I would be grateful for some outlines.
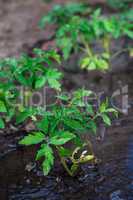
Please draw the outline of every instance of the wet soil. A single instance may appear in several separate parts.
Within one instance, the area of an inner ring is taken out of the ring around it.
[[[85,83],[91,85],[92,88],[99,92],[103,89],[111,96],[111,93],[117,89],[119,90],[122,86],[128,85],[129,89],[128,95],[129,101],[129,110],[128,115],[121,114],[119,118],[113,121],[111,128],[106,129],[105,136],[100,141],[99,139],[94,141],[94,148],[96,156],[101,160],[101,163],[96,166],[85,164],[87,165],[82,166],[81,170],[78,175],[74,179],[68,176],[58,162],[55,163],[55,168],[51,174],[47,177],[43,176],[39,163],[34,163],[35,148],[23,148],[18,145],[18,140],[24,135],[20,131],[6,134],[1,134],[0,139],[1,143],[0,148],[0,192],[2,200],[44,200],[133,200],[133,118],[132,114],[133,86],[133,81],[132,79],[133,73],[128,74],[124,73],[112,75],[112,89],[108,92],[108,88],[110,84],[107,75],[103,75],[100,79],[100,82],[96,82],[100,74],[97,75],[91,74],[84,80],[86,74],[82,73],[75,75],[75,79],[67,79],[70,85],[70,80],[76,82],[70,87],[76,88]],[[116,97],[117,106],[121,107],[120,101]],[[80,75],[80,84],[78,81]],[[67,84],[63,86],[67,88]]]
[[[101,163],[96,166],[90,165],[84,165],[78,175],[74,178],[69,177],[57,161],[55,164],[55,168],[51,174],[47,177],[43,176],[40,166],[40,163],[35,163],[34,160],[35,152],[36,148],[30,148],[20,147],[18,144],[19,139],[24,136],[24,131],[19,131],[10,126],[5,130],[0,132],[0,200],[133,200],[133,114],[133,72],[130,64],[130,69],[125,68],[122,71],[118,70],[108,74],[88,72],[84,71],[77,73],[77,74],[64,71],[63,87],[68,91],[84,86],[99,93],[105,92],[105,95],[111,97],[114,92],[118,90],[122,93],[125,86],[128,86],[128,92],[123,96],[128,95],[128,112],[126,115],[120,114],[119,119],[113,121],[112,126],[106,130],[104,138],[99,127],[99,135],[101,140],[98,139],[93,142],[96,156],[101,160]],[[1,19],[0,24],[0,57],[11,56],[18,56],[22,51],[26,51],[40,41],[44,40],[50,36],[48,32],[42,30],[40,31],[37,27],[38,20],[42,14],[50,8],[51,4],[45,4],[40,1],[33,0],[21,1],[16,0],[12,1],[7,0],[5,1],[0,1],[0,15]],[[118,95],[115,99],[115,104],[121,111],[123,95]]]

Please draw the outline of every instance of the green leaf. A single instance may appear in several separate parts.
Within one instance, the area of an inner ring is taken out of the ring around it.
[[[87,104],[87,105],[86,109],[89,114],[92,115],[94,114],[93,106],[91,104]]]
[[[127,29],[123,31],[125,32],[125,33],[129,38],[133,39],[133,31],[131,31]]]
[[[63,37],[64,38],[59,38],[57,41],[57,47],[58,45],[59,49],[60,47],[63,52],[64,61],[65,60],[67,60],[70,55],[70,54],[72,50],[73,44],[71,38]]]
[[[56,69],[48,69],[47,73],[46,74],[47,79],[54,79],[59,80],[61,78],[62,74],[61,72],[60,72]]]
[[[52,149],[49,145],[45,144],[41,145],[41,148],[37,153],[36,159],[38,160],[39,159],[42,157],[46,158],[45,159],[42,164],[44,175],[48,175],[48,174],[50,171],[54,163],[54,158]]]
[[[90,70],[95,70],[96,69],[96,65],[95,62],[91,61],[88,66],[87,69]]]
[[[59,81],[57,81],[61,78],[62,74],[55,69],[49,69],[46,74],[47,79],[49,84],[51,88],[53,88],[57,90],[60,90],[61,85]]]
[[[102,104],[101,104],[99,109],[100,111],[100,113],[102,113],[106,111],[108,105],[108,101],[104,101],[106,102],[102,102]]]
[[[42,120],[42,121],[37,123],[37,127],[46,134],[48,133],[49,122],[47,116],[45,116]]]
[[[64,122],[64,124],[71,128],[75,130],[79,130],[84,129],[84,128],[80,122],[76,120],[72,119],[65,119]]]
[[[103,53],[102,56],[103,58],[108,59],[110,58],[110,54],[108,53]]]
[[[110,126],[111,125],[111,121],[109,117],[105,114],[102,114],[102,118],[105,124],[106,124]]]
[[[61,146],[59,149],[59,152],[62,157],[70,157],[72,155],[72,151],[69,149],[67,149]]]
[[[24,122],[27,118],[31,116],[31,113],[30,115],[29,110],[25,111],[20,113],[19,114],[16,118],[16,123],[18,124]]]
[[[44,134],[41,132],[32,132],[34,133],[30,134],[29,135],[24,137],[19,143],[20,144],[28,146],[29,145],[37,144],[42,142],[45,138]]]
[[[103,70],[107,70],[109,68],[109,64],[106,60],[99,58],[101,59],[97,59],[96,62],[97,69]]]
[[[29,79],[28,77],[28,80],[26,76],[25,78],[22,74],[17,74],[16,78],[20,83],[21,84],[25,86],[31,86],[32,84],[32,83]]]
[[[63,132],[59,132],[58,135],[54,136],[55,137],[50,138],[50,144],[57,145],[58,146],[59,145],[63,145],[74,138],[75,138],[75,135],[73,133],[66,131],[61,131]]]
[[[74,97],[76,97],[78,99],[82,99],[84,97],[88,97],[92,94],[94,93],[90,90],[80,89],[78,89],[78,90],[74,92]]]
[[[48,82],[51,88],[55,89],[60,91],[61,90],[61,86],[60,82],[54,79],[50,79],[52,78],[48,79]]]
[[[69,96],[61,94],[62,95],[58,95],[57,98],[63,101],[67,101],[71,98]]]
[[[47,24],[52,22],[52,16],[50,15],[49,15],[42,17],[42,18],[39,23],[39,27],[41,28],[45,28],[45,27]]]
[[[88,67],[90,63],[90,58],[88,57],[84,58],[81,60],[81,68],[83,69]]]
[[[46,82],[46,77],[43,76],[38,78],[37,79],[35,83],[35,88],[40,88],[44,86]]]
[[[0,100],[0,112],[4,112],[3,113],[7,112],[7,110],[4,102]]]
[[[0,129],[6,128],[5,127],[5,126],[4,122],[2,118],[0,118]]]

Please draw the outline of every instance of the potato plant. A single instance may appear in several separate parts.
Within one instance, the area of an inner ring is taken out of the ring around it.
[[[129,47],[116,53],[113,55],[110,49],[112,39],[116,40],[121,37],[127,37],[131,39],[133,38],[132,9],[126,13],[120,13],[117,15],[115,14],[110,16],[106,16],[102,14],[101,9],[94,10],[83,4],[69,4],[65,6],[59,6],[56,13],[56,7],[47,14],[49,15],[43,17],[41,21],[41,26],[48,24],[56,24],[55,36],[57,47],[62,51],[64,59],[67,60],[70,56],[73,51],[82,55],[79,63],[81,68],[91,70],[100,70],[104,71],[108,69],[110,65],[111,58],[117,56],[123,52],[128,51],[130,52],[133,48]],[[96,52],[93,47],[93,42],[100,42],[102,45],[102,51]]]

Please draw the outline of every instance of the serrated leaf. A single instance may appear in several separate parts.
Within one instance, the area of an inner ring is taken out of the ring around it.
[[[54,158],[52,149],[49,145],[45,144],[44,143],[41,147],[41,150],[38,151],[36,159],[39,159],[44,156],[45,158],[45,159],[42,164],[43,170],[44,175],[48,175],[48,174],[50,171],[54,163]]]
[[[53,153],[52,149],[51,148],[51,147],[46,144],[42,144],[40,149],[38,151],[36,155],[36,160],[38,160],[43,157],[49,157],[49,161],[50,159],[50,157]],[[52,160],[50,163],[53,164]]]
[[[19,143],[20,144],[28,146],[29,145],[37,144],[43,141],[45,137],[43,133],[41,132],[34,132],[24,137]]]
[[[60,77],[61,79],[62,74],[56,70],[54,69],[49,69],[46,74],[47,79],[49,84],[51,88],[53,88],[57,90],[60,90],[61,85],[59,81]]]
[[[48,79],[48,82],[51,88],[55,89],[60,91],[61,90],[61,86],[60,82],[54,79],[50,79],[52,78]]]

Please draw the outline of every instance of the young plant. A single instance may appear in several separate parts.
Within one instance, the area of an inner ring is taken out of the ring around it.
[[[123,1],[119,0],[107,0],[108,5],[114,9],[127,9],[128,8],[130,3],[132,3],[132,0],[121,0]]]
[[[75,15],[85,15],[89,13],[90,12],[90,8],[88,8],[85,4],[79,3],[72,3],[68,4],[63,6],[64,5],[55,5],[52,10],[48,13],[48,15],[42,17],[42,18],[39,23],[41,28],[43,28],[48,24],[57,24],[58,26],[59,27],[69,22],[71,18]]]
[[[0,62],[0,77],[1,81],[0,88],[0,110],[1,114],[0,123],[0,128],[4,128],[5,124],[4,123],[13,119],[19,124],[26,122],[29,118],[34,122],[35,130],[24,137],[20,142],[20,144],[27,145],[33,145],[40,144],[35,160],[44,159],[42,165],[45,176],[49,173],[54,164],[55,150],[58,152],[61,162],[69,175],[74,176],[81,164],[90,161],[95,161],[95,156],[92,149],[91,142],[88,140],[84,142],[83,134],[96,133],[97,124],[97,120],[102,119],[106,125],[112,124],[108,114],[110,112],[117,114],[115,109],[111,108],[110,109],[107,101],[95,107],[92,106],[91,101],[89,101],[89,97],[93,95],[93,92],[88,90],[80,89],[71,95],[63,95],[61,92],[61,86],[59,81],[62,75],[62,74],[52,67],[56,61],[60,63],[60,56],[54,51],[43,51],[35,48],[33,57],[31,57],[24,55],[16,59],[12,58],[2,59]],[[49,105],[47,110],[42,107],[38,107],[27,105],[25,105],[25,101],[27,102],[34,92],[44,86],[48,86],[56,90],[58,95],[55,104]],[[20,101],[20,97],[24,99],[24,103]],[[69,149],[66,143],[70,143]],[[24,92],[22,94],[21,92],[22,87]],[[83,149],[87,147],[87,151]]]
[[[95,156],[89,138],[89,134],[96,134],[97,124],[97,120],[102,119],[106,125],[111,125],[111,121],[108,114],[111,113],[117,114],[117,110],[110,108],[107,101],[101,104],[95,109],[90,102],[89,97],[93,95],[92,91],[85,90],[83,89],[79,89],[72,94],[72,96],[68,95],[58,94],[56,103],[51,106],[49,110],[44,112],[43,116],[41,115],[35,123],[36,130],[32,132],[25,136],[19,143],[26,146],[40,144],[39,148],[36,155],[36,160],[42,160],[42,166],[44,175],[47,175],[50,171],[54,164],[55,152],[58,152],[59,157],[62,164],[70,176],[74,176],[76,173],[79,167],[82,163],[90,162],[95,162]],[[84,140],[83,137],[84,133],[88,135],[88,140]]]
[[[17,123],[22,121],[28,116],[32,116],[30,115],[39,112],[37,108],[31,108],[27,105],[28,99],[32,96],[33,92],[47,85],[48,86],[59,91],[61,90],[61,86],[59,81],[61,77],[61,73],[56,69],[52,67],[56,62],[60,63],[60,56],[53,50],[45,52],[39,49],[34,49],[34,56],[30,57],[27,55],[23,55],[18,58],[5,58],[0,61],[0,81],[1,79],[0,86],[0,111],[2,114],[0,120],[0,128],[4,128],[4,121],[9,121],[17,115]]]
[[[97,9],[94,11],[91,9],[90,13],[87,13],[88,17],[82,13],[79,15],[73,11],[70,17],[65,17],[66,20],[62,21],[59,20],[59,15],[62,20],[62,14],[58,13],[58,15],[53,9],[45,18],[49,16],[56,15],[55,19],[58,16],[57,20],[54,21],[52,17],[48,22],[52,22],[56,24],[55,38],[56,38],[57,47],[62,51],[64,59],[67,60],[70,56],[73,50],[76,53],[80,52],[82,56],[81,55],[80,64],[81,68],[85,68],[89,70],[97,70],[97,69],[105,71],[109,68],[111,58],[123,52],[123,50],[112,55],[110,49],[111,39],[117,39],[124,36],[128,37],[132,39],[133,37],[133,26],[130,19],[132,15],[125,14],[122,18],[122,14],[109,16],[109,17],[102,15],[100,9]],[[96,52],[93,47],[93,42],[98,42],[102,43],[103,50],[99,52]],[[64,6],[60,6],[60,11],[64,12],[64,8],[66,10],[69,5]],[[129,51],[131,47],[124,49],[124,51]],[[81,6],[79,3],[79,7]],[[86,7],[87,10],[87,6]]]

